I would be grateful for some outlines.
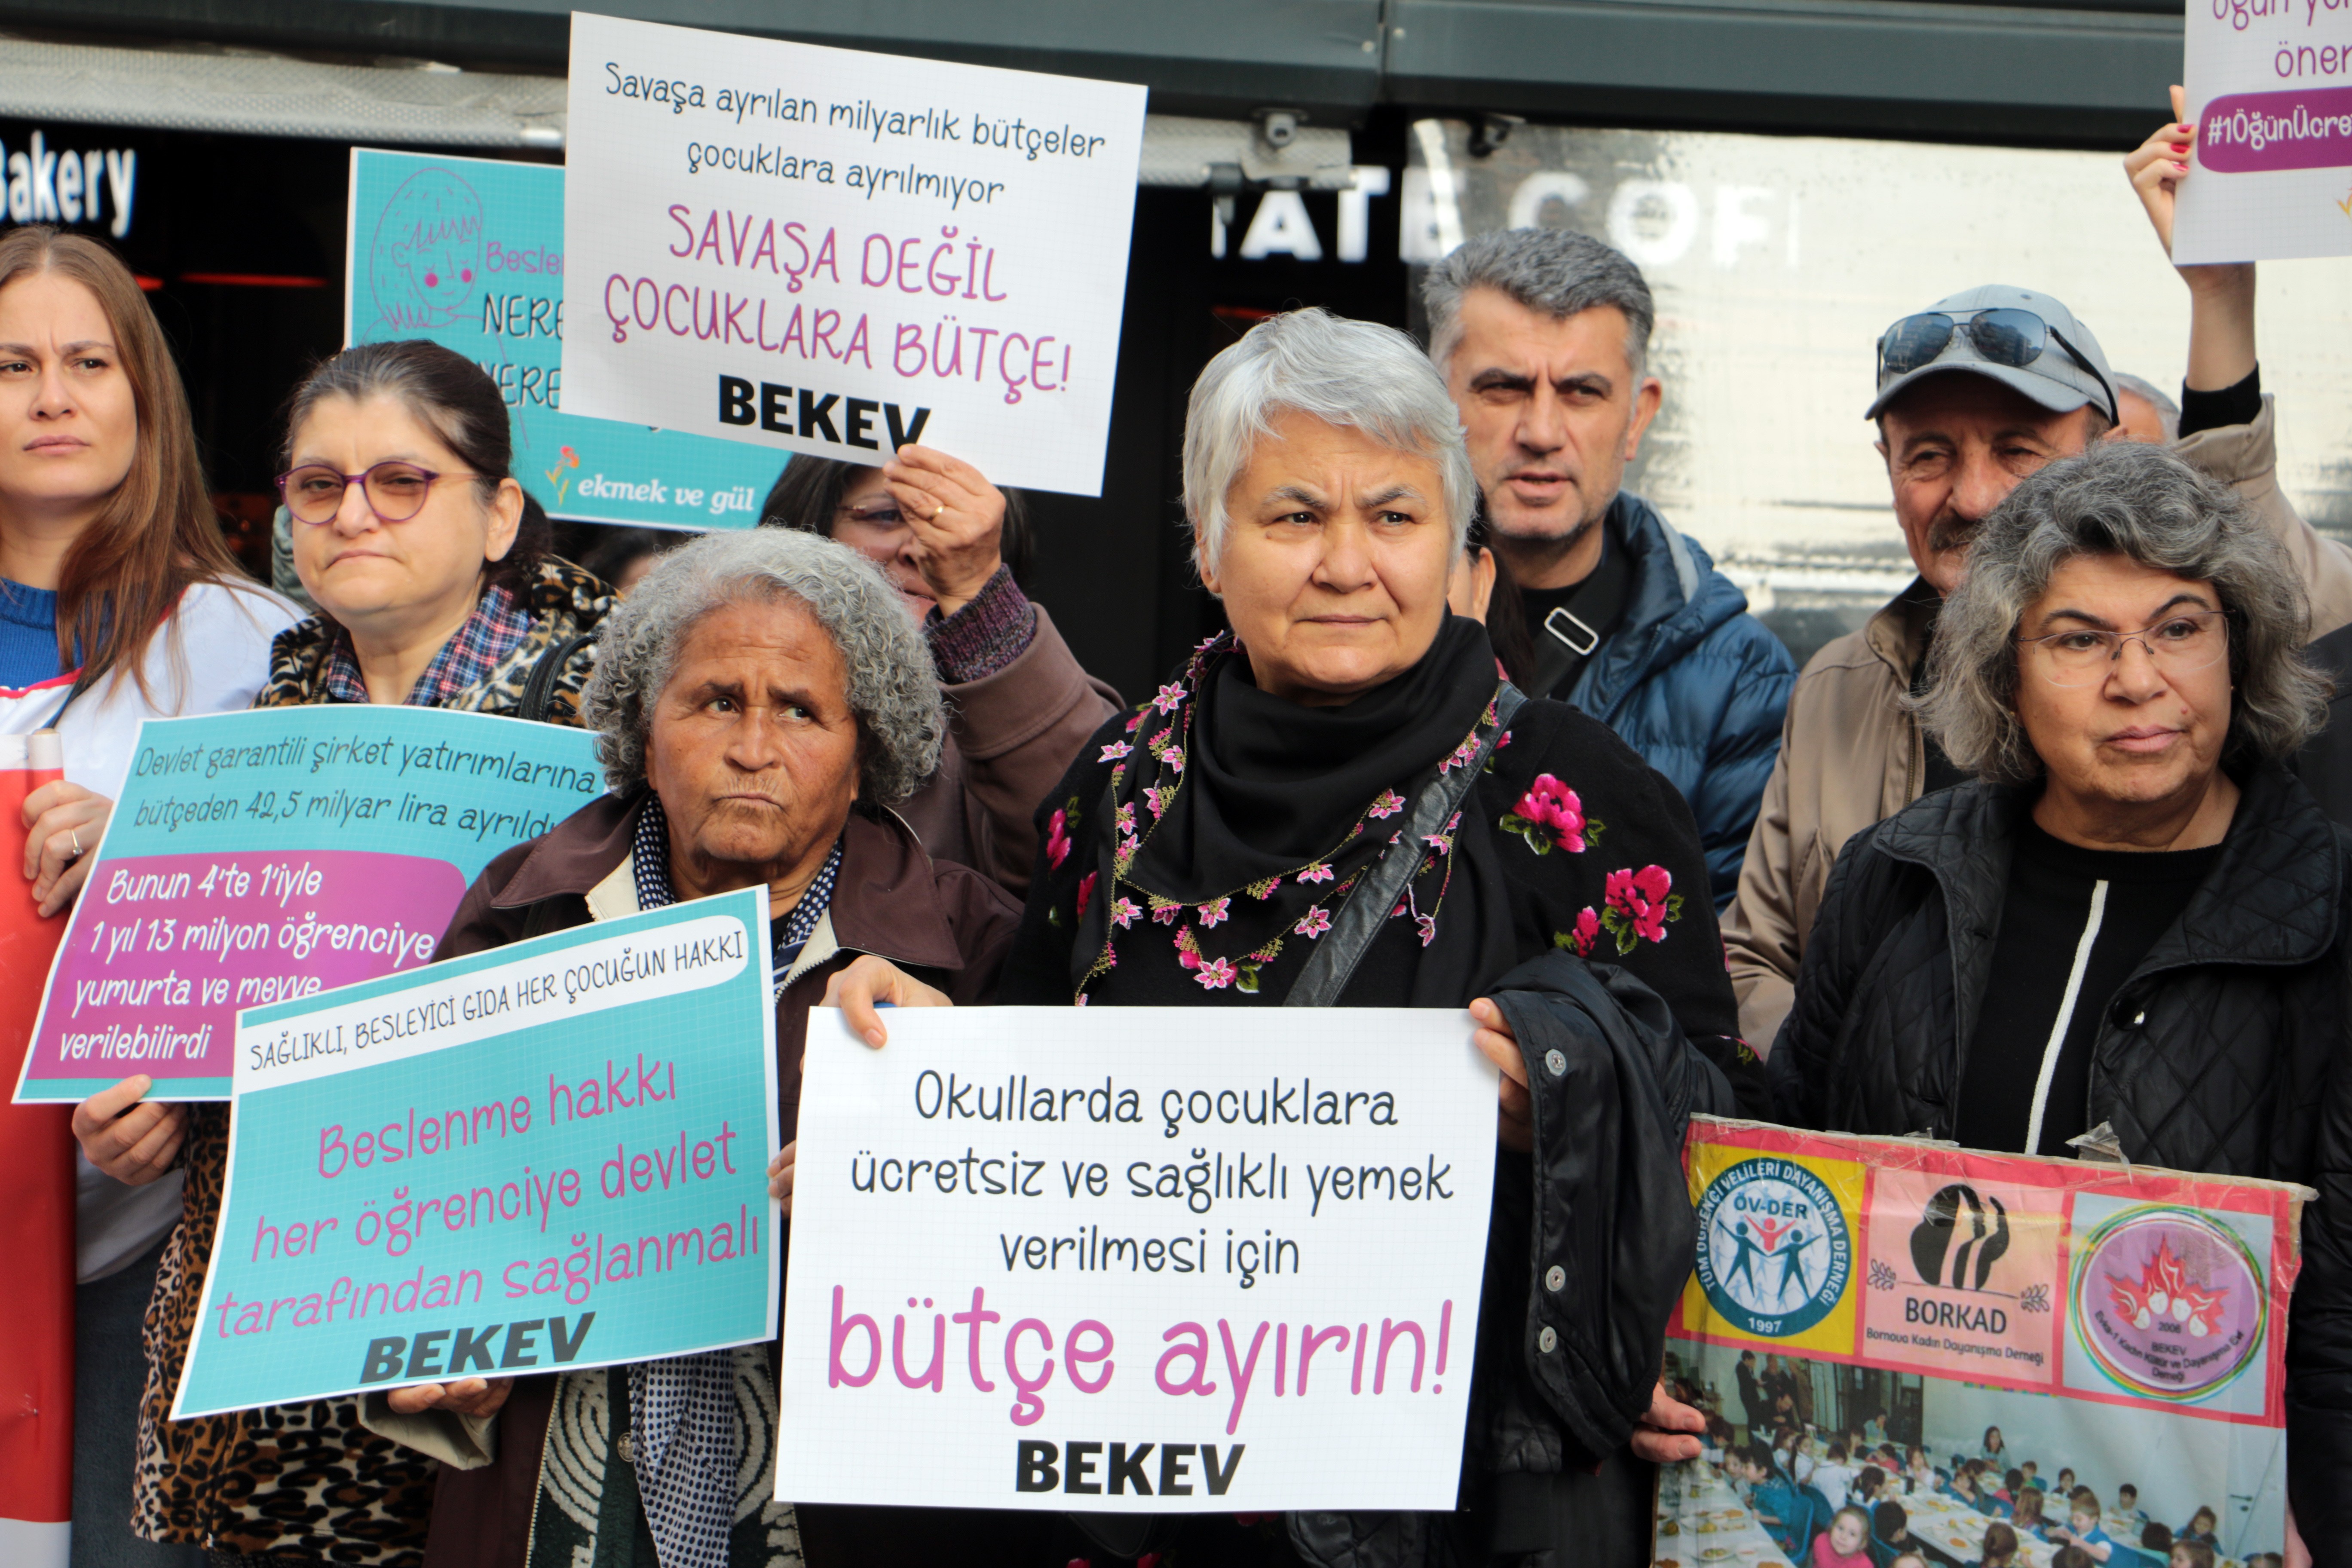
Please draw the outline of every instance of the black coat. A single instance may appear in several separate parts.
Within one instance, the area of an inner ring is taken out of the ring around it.
[[[2352,1071],[2339,1070],[2352,1041],[2346,973],[2352,940],[2352,834],[2333,825],[2284,767],[2252,772],[2217,865],[2105,1007],[2094,1049],[2086,1126],[2111,1123],[2129,1161],[2190,1172],[2305,1183],[2321,1194],[2303,1216],[2304,1270],[2294,1291],[2288,1356],[2290,1497],[2306,1541],[2342,1542],[2352,1525]],[[1785,1119],[1810,1128],[1868,1134],[1952,1137],[1958,1085],[1988,984],[2016,833],[2034,792],[1971,783],[1926,797],[1850,842],[1835,864],[1769,1068]]]

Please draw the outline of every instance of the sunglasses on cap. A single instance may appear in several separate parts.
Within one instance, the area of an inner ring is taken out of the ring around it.
[[[1981,361],[2018,370],[2032,365],[2053,342],[2105,390],[2109,418],[2118,417],[2116,395],[2106,376],[2062,334],[2033,312],[2017,308],[1989,308],[1960,316],[1940,311],[1923,312],[1899,320],[1882,335],[1877,347],[1879,384],[1934,363],[1948,347],[1956,332],[1964,335]]]

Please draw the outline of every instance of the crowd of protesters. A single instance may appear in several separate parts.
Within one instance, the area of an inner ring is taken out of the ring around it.
[[[1181,497],[1192,562],[1229,625],[1134,708],[1088,674],[1018,578],[1035,542],[1021,500],[950,453],[908,445],[878,468],[793,459],[751,531],[670,542],[616,531],[580,566],[551,554],[550,521],[516,481],[500,394],[469,361],[423,341],[346,349],[294,390],[284,427],[283,595],[245,581],[219,542],[177,374],[134,279],[96,242],[26,226],[0,242],[0,724],[62,731],[68,775],[27,802],[25,875],[49,912],[73,900],[143,717],[318,702],[439,706],[592,729],[610,792],[481,873],[439,945],[445,958],[739,887],[770,889],[783,1137],[770,1184],[790,1215],[801,1048],[812,1006],[836,1006],[879,1049],[887,1005],[1409,1005],[1466,1010],[1500,1077],[1497,1173],[1460,1508],[1454,1512],[1142,1519],[806,1506],[772,1495],[775,1345],[522,1379],[477,1379],[175,1422],[169,1417],[224,1192],[229,1110],[156,1104],[136,1077],[82,1104],[76,1563],[646,1568],[1153,1561],[1391,1565],[1647,1561],[1654,1464],[1716,1456],[1809,1563],[1918,1563],[1899,1499],[1937,1489],[1988,1515],[1981,1562],[2010,1563],[2030,1533],[2068,1563],[2116,1563],[2135,1509],[1988,1452],[1940,1467],[1868,1426],[1811,1453],[1797,1388],[1742,1384],[1743,1433],[1658,1380],[1664,1321],[1691,1266],[1680,1139],[1694,1110],[2053,1155],[2098,1142],[2137,1163],[2311,1184],[2289,1354],[2290,1500],[2305,1538],[2352,1540],[2352,760],[2324,725],[2352,647],[2352,555],[2301,521],[2275,482],[2276,419],[2255,363],[2252,267],[2188,267],[2189,371],[2179,398],[2108,365],[2079,300],[1974,281],[1885,330],[1866,407],[1916,579],[1800,671],[1698,544],[1622,483],[1666,390],[1647,365],[1655,308],[1636,266],[1590,237],[1533,228],[1475,236],[1425,276],[1431,342],[1307,308],[1261,322],[1208,364],[1186,408]],[[2161,243],[2189,162],[2189,127],[2168,122],[2126,163]],[[2210,1568],[2211,1510],[2167,1527],[2157,1562]]]

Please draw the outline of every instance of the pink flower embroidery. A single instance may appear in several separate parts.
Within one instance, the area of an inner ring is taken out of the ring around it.
[[[1450,852],[1453,846],[1452,836],[1444,833],[1431,834],[1426,840],[1427,847],[1434,854],[1441,855]]]
[[[1311,939],[1318,937],[1331,928],[1332,921],[1328,911],[1318,906],[1309,910],[1305,916],[1295,924],[1294,930],[1297,933]]]
[[[1120,854],[1130,858],[1139,851],[1139,840],[1131,831],[1121,836],[1118,847]]]
[[[1419,930],[1421,944],[1425,947],[1433,943],[1436,931],[1436,924],[1433,915],[1426,914],[1416,914],[1415,919]]]
[[[1088,1005],[1089,997],[1082,993],[1076,999],[1075,1005],[1082,1007]]]
[[[1162,715],[1173,712],[1183,701],[1186,694],[1182,686],[1179,683],[1162,684],[1151,703]]]
[[[1122,896],[1117,900],[1111,907],[1110,919],[1118,929],[1125,930],[1141,916],[1141,909],[1130,900]]]
[[[1154,921],[1164,925],[1175,923],[1181,912],[1183,906],[1172,903],[1156,906],[1152,910],[1152,918]]]
[[[1145,799],[1155,820],[1164,815],[1168,801],[1173,795],[1173,789],[1164,791],[1156,785],[1144,790]]]
[[[1203,929],[1212,928],[1223,922],[1228,918],[1230,895],[1199,906],[1199,923]]]
[[[1082,920],[1089,905],[1098,877],[1098,872],[1090,871],[1082,879],[1077,890],[1076,915]]]
[[[1402,810],[1405,803],[1393,790],[1384,789],[1369,809],[1368,816],[1374,818],[1384,818],[1394,815]]]
[[[1170,745],[1162,754],[1162,762],[1174,773],[1181,775],[1185,766],[1185,755],[1181,747]]]
[[[1329,865],[1316,863],[1297,872],[1297,879],[1301,884],[1326,882],[1333,880],[1334,873]]]
[[[1133,833],[1136,826],[1135,810],[1132,803],[1125,803],[1118,805],[1115,814],[1115,819],[1118,828],[1123,833]]]
[[[1580,853],[1586,848],[1585,835],[1586,821],[1578,794],[1550,773],[1539,774],[1512,813],[1529,824],[1546,830],[1559,847],[1572,853]]]
[[[1608,873],[1605,900],[1609,908],[1630,922],[1635,937],[1655,942],[1664,941],[1665,921],[1679,910],[1669,909],[1671,873],[1654,863],[1637,871],[1627,868]]]
[[[1049,819],[1046,848],[1050,868],[1058,868],[1068,858],[1072,846],[1066,832],[1067,818],[1066,810],[1057,808]]]
[[[1107,744],[1102,748],[1098,757],[1099,762],[1111,762],[1129,755],[1132,751],[1131,743],[1122,741]]]
[[[1233,963],[1224,958],[1219,958],[1199,965],[1195,979],[1206,989],[1222,989],[1230,985],[1236,977],[1237,973]]]
[[[1457,767],[1465,765],[1476,756],[1479,743],[1477,736],[1474,735],[1465,740],[1441,764],[1441,774],[1449,773]]]

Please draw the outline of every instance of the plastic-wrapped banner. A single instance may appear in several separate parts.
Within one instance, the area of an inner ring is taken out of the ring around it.
[[[1709,1417],[1705,1458],[1664,1473],[1654,1557],[1660,1565],[1890,1563],[1908,1552],[1926,1563],[2011,1563],[2045,1568],[2070,1544],[2113,1568],[2168,1563],[2174,1542],[2189,1542],[2222,1564],[2283,1550],[2285,1528],[2284,1331],[2304,1187],[2080,1161],[1982,1153],[1920,1141],[1844,1137],[1698,1118],[1685,1156],[1700,1229],[1696,1265],[1669,1330],[1668,1384]]]

